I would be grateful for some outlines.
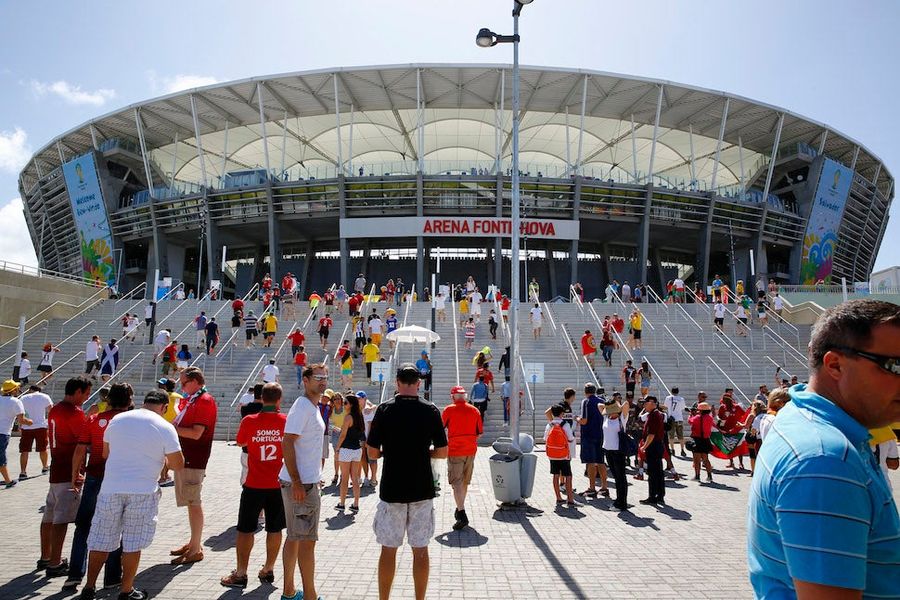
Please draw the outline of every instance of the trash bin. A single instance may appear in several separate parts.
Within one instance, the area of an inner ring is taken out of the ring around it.
[[[521,497],[520,464],[519,457],[505,454],[495,454],[489,458],[492,484],[496,500],[503,503],[511,503],[519,501]]]
[[[532,494],[535,478],[537,462],[537,456],[532,453],[527,453],[522,455],[520,462],[520,474],[521,496],[528,499]]]
[[[499,437],[492,445],[492,447],[497,453],[517,456],[521,455],[521,451],[515,448],[512,442],[512,438],[504,437]]]

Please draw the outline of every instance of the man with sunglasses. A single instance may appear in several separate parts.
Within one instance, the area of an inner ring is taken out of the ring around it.
[[[783,408],[769,430],[760,452],[751,492],[748,523],[748,556],[750,579],[757,597],[796,597],[802,599],[881,597],[895,597],[900,587],[900,520],[890,488],[870,449],[868,428],[882,427],[900,419],[900,306],[875,300],[853,300],[827,310],[814,325],[809,350],[810,383],[790,387],[791,402]]]

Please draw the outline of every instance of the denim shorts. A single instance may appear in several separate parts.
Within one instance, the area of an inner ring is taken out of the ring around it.
[[[0,434],[0,467],[7,467],[7,449],[9,441],[10,436],[6,434]]]

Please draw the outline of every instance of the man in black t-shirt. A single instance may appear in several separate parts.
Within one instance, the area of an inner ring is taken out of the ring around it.
[[[413,552],[413,575],[416,598],[424,598],[428,580],[428,544],[435,531],[433,502],[434,490],[431,459],[446,458],[448,454],[447,439],[439,410],[434,405],[419,398],[418,392],[420,377],[418,369],[413,364],[405,363],[398,368],[396,382],[398,395],[378,406],[366,442],[369,460],[385,457],[379,495],[380,499],[374,521],[376,540],[382,547],[378,574],[380,599],[389,598],[395,571],[396,553],[406,535]]]

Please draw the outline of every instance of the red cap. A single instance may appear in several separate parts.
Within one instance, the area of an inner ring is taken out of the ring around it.
[[[455,387],[451,388],[450,393],[451,397],[458,395],[465,395],[466,393],[466,389],[462,386],[453,386]]]

